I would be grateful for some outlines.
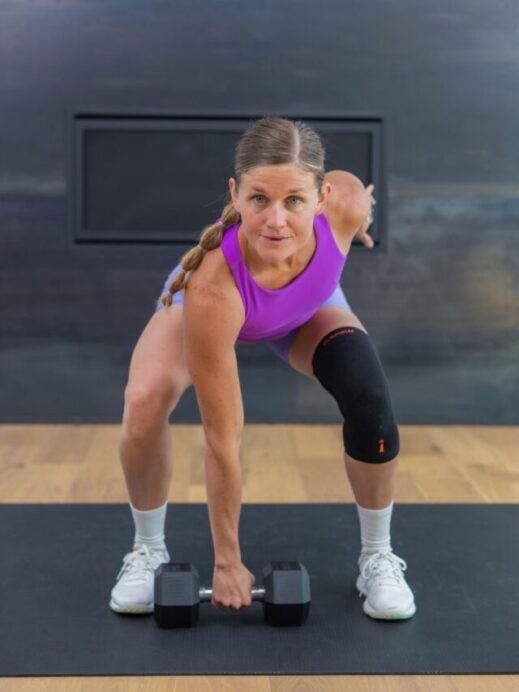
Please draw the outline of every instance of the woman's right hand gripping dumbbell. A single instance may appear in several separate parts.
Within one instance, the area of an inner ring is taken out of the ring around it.
[[[252,601],[251,594],[251,589],[255,582],[255,577],[245,566],[242,562],[220,564],[214,567],[211,604],[217,609],[227,611],[237,611],[242,610],[250,606]]]

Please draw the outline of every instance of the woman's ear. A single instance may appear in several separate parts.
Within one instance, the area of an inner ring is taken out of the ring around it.
[[[239,203],[238,199],[237,188],[235,179],[231,177],[228,182],[229,182],[229,190],[231,195],[231,199],[234,207],[237,212],[240,213]]]
[[[332,189],[332,185],[328,182],[324,182],[321,188],[321,192],[319,198],[316,213],[319,214],[323,212],[326,209]]]

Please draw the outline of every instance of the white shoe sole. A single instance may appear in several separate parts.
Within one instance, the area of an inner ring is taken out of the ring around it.
[[[395,610],[377,611],[371,608],[366,598],[363,605],[363,609],[366,614],[375,619],[394,620],[402,620],[411,618],[415,614],[416,610],[414,603],[405,610]]]
[[[375,619],[396,620],[409,619],[415,614],[416,608],[414,600],[405,608],[385,610],[376,610],[369,604],[366,591],[362,587],[362,580],[360,576],[357,580],[356,585],[360,595],[366,597],[363,604],[363,610],[366,614]]]
[[[139,614],[150,613],[154,612],[154,604],[129,604],[121,605],[112,599],[110,601],[110,607],[113,611],[118,613]]]

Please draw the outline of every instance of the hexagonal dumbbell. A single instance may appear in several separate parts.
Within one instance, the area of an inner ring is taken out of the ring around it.
[[[305,567],[298,561],[269,562],[262,572],[262,587],[252,587],[251,592],[252,601],[262,601],[265,621],[271,626],[298,626],[304,624],[308,616],[311,600],[309,575]],[[197,622],[200,603],[212,601],[212,589],[199,586],[199,573],[195,566],[190,563],[163,563],[155,570],[154,593],[154,615],[157,625],[162,628],[182,628],[194,626]]]

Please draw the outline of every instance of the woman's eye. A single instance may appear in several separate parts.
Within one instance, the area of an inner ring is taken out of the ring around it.
[[[264,196],[262,195],[257,195],[252,198],[256,201],[259,199],[264,199]],[[300,198],[296,197],[291,197],[290,200],[297,200],[295,201],[300,202],[302,201]]]

